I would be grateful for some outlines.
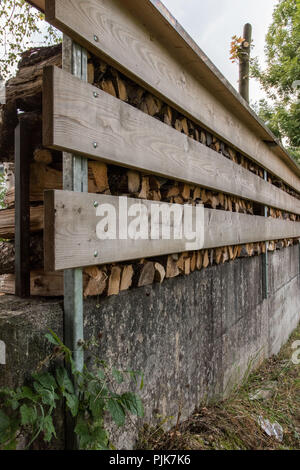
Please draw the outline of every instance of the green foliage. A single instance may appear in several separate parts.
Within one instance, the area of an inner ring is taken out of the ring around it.
[[[263,71],[260,66],[257,58],[253,60],[251,69],[252,77],[258,79],[265,92],[270,101],[263,100],[259,102],[256,110],[261,118],[263,119],[278,138],[286,145],[296,159],[300,158],[300,0],[279,0],[273,14],[273,20],[266,37],[266,44],[265,48],[266,58],[266,67]]]
[[[76,371],[71,352],[53,332],[45,336],[55,348],[53,353],[40,365],[41,369],[32,375],[32,384],[15,390],[5,389],[0,389],[0,449],[5,450],[15,449],[17,444],[18,436],[23,435],[29,436],[27,448],[30,448],[34,441],[41,436],[45,442],[51,442],[56,436],[56,431],[54,423],[54,411],[64,401],[67,410],[75,420],[75,432],[78,438],[80,449],[89,450],[105,450],[111,448],[109,436],[104,424],[105,414],[109,414],[117,426],[123,426],[129,414],[142,417],[144,412],[141,400],[138,396],[130,392],[119,394],[116,389],[128,378],[136,383],[141,374],[133,371],[127,371],[123,372],[109,367],[105,361],[101,361],[92,351],[96,344],[95,342],[85,343],[84,347],[88,350],[94,360],[93,371],[88,370],[85,365],[83,373]],[[68,367],[59,364],[63,359]],[[45,371],[46,367],[54,372]]]
[[[44,15],[34,8],[30,6],[25,0],[0,0],[0,75],[5,79],[9,77],[15,68],[22,52],[36,44],[45,46],[59,42],[61,36],[59,32],[44,21]]]

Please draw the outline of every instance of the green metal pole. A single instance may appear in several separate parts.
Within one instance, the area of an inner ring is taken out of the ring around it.
[[[76,369],[77,371],[82,372],[84,365],[84,353],[82,345],[84,339],[83,316],[83,274],[82,269],[73,269],[64,271],[64,329],[65,343],[68,348],[72,350]],[[82,192],[88,192],[88,162],[86,158],[66,153],[63,153],[63,184],[64,190]],[[66,36],[64,36],[63,43],[63,68],[84,81],[87,81],[87,51],[80,46],[76,44]],[[73,449],[77,447],[77,443],[74,434],[74,424],[71,419],[66,421],[66,445],[68,449]]]
[[[267,299],[269,294],[269,281],[268,276],[269,272],[268,265],[268,252],[269,242],[265,242],[265,247],[266,251],[263,257],[263,293],[264,299]],[[264,217],[268,217],[268,208],[266,205],[264,208]],[[266,170],[264,170],[264,177],[265,181],[268,181],[268,174]]]

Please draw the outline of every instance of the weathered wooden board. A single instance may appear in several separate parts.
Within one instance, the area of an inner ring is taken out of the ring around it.
[[[120,200],[126,201],[129,209],[133,204],[145,205],[148,209],[153,204],[159,204],[152,201],[148,201],[110,196],[86,194],[63,191],[47,191],[45,195],[45,269],[50,271],[138,259],[206,248],[235,245],[261,241],[300,237],[300,223],[247,215],[229,212],[205,209],[202,224],[204,224],[204,242],[200,239],[195,243],[189,243],[184,238],[176,240],[172,237],[168,240],[158,239],[133,239],[127,238],[122,231],[121,239],[118,231],[116,240],[99,240],[96,231],[97,224],[101,221],[101,217],[97,216],[98,211],[101,206],[109,204],[115,209],[118,221]],[[122,229],[129,226],[132,219],[128,218],[128,225],[124,222]],[[196,207],[192,208],[194,220],[196,215]],[[164,217],[161,223],[161,228],[166,223]],[[122,205],[119,213],[124,214],[124,209]],[[171,205],[163,203],[164,208]]]
[[[44,86],[44,130],[43,135],[44,145],[58,149],[83,154],[95,159],[100,158],[112,163],[137,169],[210,188],[294,213],[300,214],[300,201],[209,148],[127,104],[96,88],[59,69],[53,67],[45,69]]]
[[[264,141],[269,137],[265,129],[247,108],[241,104],[230,90],[225,89],[223,77],[217,78],[208,67],[208,59],[201,58],[186,41],[149,0],[46,0],[46,19],[88,49],[104,58],[180,111],[216,134],[225,141],[259,163],[269,171],[282,179],[300,192],[300,168],[280,149],[279,153],[267,146]]]

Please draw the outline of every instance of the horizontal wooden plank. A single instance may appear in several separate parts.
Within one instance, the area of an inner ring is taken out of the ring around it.
[[[43,137],[45,146],[86,155],[94,159],[100,158],[108,162],[141,170],[173,179],[187,182],[230,194],[300,215],[300,201],[293,197],[204,145],[178,132],[174,129],[91,85],[82,82],[68,73],[57,68],[46,68],[44,74],[44,114],[43,118],[44,128]]]
[[[0,211],[0,238],[5,239],[9,239],[14,238],[15,232],[15,209],[5,209]],[[30,208],[30,228],[31,232],[35,232],[43,230],[44,225],[43,214],[44,216],[43,206],[36,206]]]
[[[133,239],[126,236],[124,230],[131,226],[132,218],[128,217],[127,222],[122,218],[119,223],[120,213],[124,218],[125,202],[132,211],[135,204],[146,207],[149,215],[151,207],[160,205],[157,202],[110,196],[85,194],[75,192],[59,191],[47,191],[45,195],[45,230],[44,234],[45,258],[45,269],[50,271],[118,262],[196,250],[204,248],[212,248],[250,243],[255,242],[300,237],[300,223],[256,216],[251,216],[237,213],[205,209],[198,230],[198,236],[202,226],[204,230],[204,240],[199,239],[194,243],[183,237],[177,240],[173,238],[166,240],[160,235],[160,239]],[[117,229],[123,230],[121,235],[118,230],[116,240],[100,240],[97,235],[97,225],[102,219],[97,215],[99,210],[107,210],[107,203],[114,209],[117,217]],[[161,228],[166,226],[167,217],[162,217]],[[167,210],[171,205],[163,202],[160,207]],[[194,206],[192,210],[194,225],[197,210]],[[183,208],[183,206],[174,205],[172,207]]]
[[[166,19],[149,0],[46,0],[46,19],[85,47],[108,61],[187,116],[205,127],[280,178],[296,190],[300,191],[300,169],[278,145],[271,149],[264,141],[268,140],[274,142],[251,110],[244,106],[226,86],[224,77],[218,78],[208,66],[209,60],[192,49],[183,36]]]
[[[46,273],[42,271],[32,271],[30,274],[30,296],[51,297],[56,297],[63,296],[64,292],[64,286],[63,273]],[[5,294],[15,295],[15,274],[6,274],[0,276],[0,293]]]

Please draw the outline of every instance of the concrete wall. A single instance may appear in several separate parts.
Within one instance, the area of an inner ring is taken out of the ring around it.
[[[278,352],[300,320],[300,294],[299,245],[270,254],[269,260],[270,268],[269,272],[270,294],[268,300],[263,300],[262,283],[263,257],[245,258],[197,272],[146,288],[135,289],[115,297],[87,301],[85,305],[85,339],[103,333],[100,355],[120,367],[143,371],[145,375],[144,403],[146,408],[146,421],[154,420],[157,412],[165,416],[177,415],[181,408],[183,417],[187,417],[204,398],[214,399],[227,395],[244,374],[250,363],[257,364],[264,358]],[[0,386],[22,383],[23,379],[49,351],[43,337],[49,327],[62,336],[63,325],[62,300],[36,300],[23,302],[13,297],[0,297],[0,339],[7,344],[7,366],[0,366]],[[119,447],[132,445],[136,431],[132,429],[127,435],[115,435]]]

